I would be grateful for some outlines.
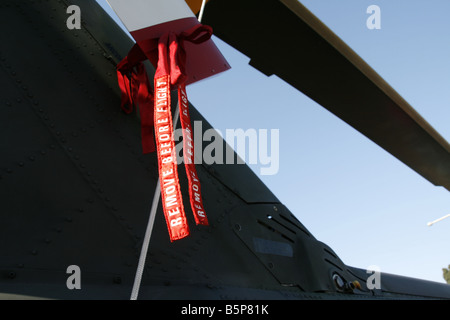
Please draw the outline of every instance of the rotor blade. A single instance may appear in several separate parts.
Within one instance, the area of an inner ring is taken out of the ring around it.
[[[211,0],[206,4],[204,23],[213,27],[214,34],[250,58],[250,65],[267,75],[274,74],[296,88],[353,127],[400,160],[435,185],[443,186],[450,191],[450,144],[441,136],[390,86],[350,48],[306,8],[296,0],[248,0],[244,1],[232,0]]]

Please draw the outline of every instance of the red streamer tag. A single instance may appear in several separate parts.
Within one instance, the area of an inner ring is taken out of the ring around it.
[[[212,36],[212,30],[209,26],[198,25],[178,35],[173,32],[168,32],[162,35],[158,41],[151,39],[134,46],[126,58],[118,65],[118,79],[120,88],[122,92],[122,107],[127,114],[133,111],[133,103],[138,101],[141,112],[142,144],[144,153],[151,152],[155,149],[152,132],[154,126],[162,203],[163,209],[171,241],[182,239],[190,234],[184,209],[177,168],[171,109],[171,102],[170,91],[172,87],[178,88],[178,96],[180,111],[180,118],[183,131],[183,140],[185,167],[188,180],[190,202],[196,224],[209,225],[203,205],[201,193],[201,188],[194,162],[194,149],[193,134],[188,107],[188,101],[185,87],[187,79],[185,69],[186,53],[182,45],[186,42],[197,44],[207,41]],[[142,61],[146,58],[153,60],[157,57],[157,67],[154,79],[154,91],[153,100],[148,81]],[[128,77],[127,73],[131,73],[131,78]]]
[[[201,194],[201,189],[200,182],[198,178],[194,162],[194,149],[193,134],[188,107],[188,101],[184,83],[178,87],[178,98],[180,109],[180,119],[183,131],[183,149],[185,166],[188,179],[190,200],[191,208],[192,208],[196,224],[208,225],[208,222],[203,205]]]
[[[189,229],[184,210],[179,183],[173,134],[172,117],[170,107],[170,75],[164,75],[159,77],[155,78],[155,104],[154,113],[156,140],[158,159],[159,174],[163,209],[171,241],[177,240],[185,237],[189,235]]]

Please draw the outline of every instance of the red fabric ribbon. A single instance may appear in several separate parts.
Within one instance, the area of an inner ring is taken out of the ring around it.
[[[197,44],[207,41],[212,36],[212,30],[209,26],[198,25],[180,34],[168,32],[161,36],[158,41],[154,39],[143,41],[134,46],[127,57],[118,65],[118,79],[122,94],[122,109],[127,113],[132,112],[132,102],[137,102],[141,111],[141,120],[143,151],[155,150],[155,144],[153,139],[156,138],[156,145],[163,209],[171,241],[180,239],[189,235],[189,229],[184,210],[180,188],[177,168],[171,109],[170,89],[174,88],[178,89],[178,98],[180,109],[180,118],[183,131],[183,146],[185,167],[188,179],[190,202],[196,224],[209,225],[202,202],[200,181],[199,181],[194,163],[194,146],[185,83],[187,78],[185,69],[186,61],[186,53],[183,42],[187,41]],[[157,66],[154,79],[155,94],[151,96],[149,82],[142,62],[146,57]],[[150,121],[153,130],[154,126],[155,136],[149,134]],[[150,109],[154,112],[151,120],[148,113]],[[131,73],[131,78],[127,74]],[[152,144],[147,140],[152,140]]]
[[[118,83],[122,93],[121,104],[121,108],[125,113],[130,114],[133,110],[135,104],[138,104],[140,113],[141,123],[141,132],[142,148],[144,154],[154,152],[156,149],[154,135],[154,121],[153,117],[154,111],[153,96],[144,64],[141,62],[147,58],[136,44],[124,59],[117,65],[117,71]]]

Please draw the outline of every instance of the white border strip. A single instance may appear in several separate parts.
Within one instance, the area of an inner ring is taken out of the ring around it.
[[[159,24],[166,22],[195,16],[187,4],[184,0],[107,0],[108,4],[111,6],[123,23],[129,32],[135,31]]]

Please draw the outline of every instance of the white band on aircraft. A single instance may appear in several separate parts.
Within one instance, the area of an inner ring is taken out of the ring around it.
[[[184,0],[126,0],[106,0],[120,18],[123,23],[129,32],[143,29],[148,27],[175,20],[186,18],[196,17]]]

